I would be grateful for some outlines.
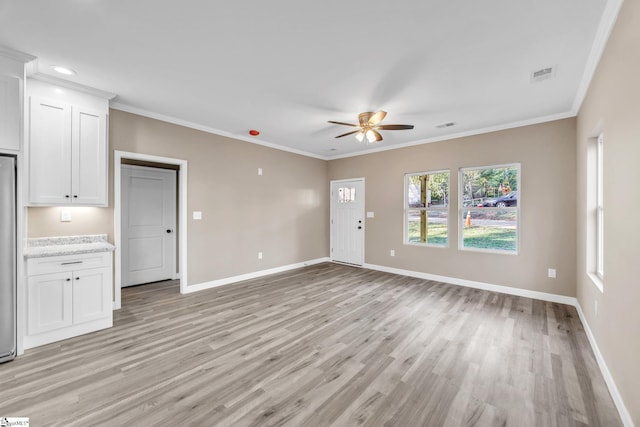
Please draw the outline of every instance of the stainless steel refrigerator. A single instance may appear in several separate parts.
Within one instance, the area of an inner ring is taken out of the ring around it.
[[[17,291],[16,274],[16,160],[13,156],[0,154],[0,363],[15,359],[17,349],[16,344],[16,297]]]

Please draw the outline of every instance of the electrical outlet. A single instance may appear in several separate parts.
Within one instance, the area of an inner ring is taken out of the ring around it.
[[[260,261],[263,257],[263,253],[262,252],[258,252],[258,258]]]
[[[196,220],[201,220],[202,218],[202,212],[200,211],[193,211],[193,219]]]
[[[550,268],[548,270],[548,277],[551,278],[556,278],[556,269]]]
[[[375,213],[371,211],[370,211],[366,213],[366,217],[369,218],[373,218],[375,217]]]
[[[391,249],[393,250],[390,250],[390,256],[393,257],[395,256],[395,250]]]
[[[63,222],[70,222],[71,220],[71,211],[67,209],[63,209],[60,213],[60,221]]]

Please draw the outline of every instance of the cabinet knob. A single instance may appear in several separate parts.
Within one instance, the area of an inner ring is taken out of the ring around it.
[[[76,276],[75,280],[79,280],[81,278],[77,277]]]
[[[65,195],[65,198],[70,198],[70,195]]]
[[[72,280],[69,278],[66,279],[67,282]]]
[[[75,195],[72,197],[77,198],[78,198],[78,195]]]

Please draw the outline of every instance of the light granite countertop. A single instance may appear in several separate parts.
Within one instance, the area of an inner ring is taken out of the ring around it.
[[[28,239],[26,248],[24,250],[24,258],[32,258],[67,255],[73,255],[86,253],[105,252],[114,251],[116,247],[108,242],[106,233],[96,235],[67,236],[55,237],[33,238]]]

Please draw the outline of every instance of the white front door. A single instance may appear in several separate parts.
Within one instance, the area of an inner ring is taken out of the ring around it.
[[[356,179],[352,180],[331,181],[331,260],[340,262],[359,265],[364,264],[364,232],[365,228],[364,213],[364,179]]]
[[[122,272],[121,277],[122,287],[175,278],[176,270],[176,171],[172,170],[129,165],[121,165],[121,192],[122,208],[121,215],[122,237]]]

